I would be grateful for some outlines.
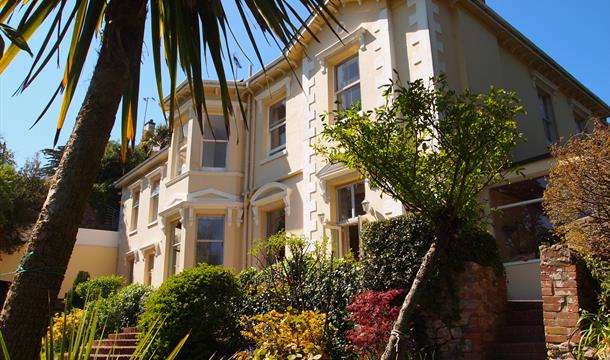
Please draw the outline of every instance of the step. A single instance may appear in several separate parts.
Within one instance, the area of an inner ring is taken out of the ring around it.
[[[499,337],[500,343],[511,343],[534,342],[540,342],[544,343],[545,339],[544,325],[508,325],[500,329]]]
[[[105,339],[101,340],[96,340],[94,343],[95,346],[133,346],[137,345],[138,341],[138,339]]]
[[[531,354],[535,355],[540,354],[546,354],[546,346],[544,342],[524,342],[502,343],[496,344],[495,348],[496,350],[496,355],[501,356],[517,354]]]
[[[511,300],[507,301],[507,309],[510,313],[510,311],[535,310],[539,310],[542,311],[542,301],[522,301]]]
[[[92,360],[130,360],[132,355],[128,354],[109,355],[101,354],[97,355],[93,354],[94,355],[90,355],[89,359]]]
[[[108,338],[113,340],[116,339],[137,339],[140,334],[141,333],[136,333],[130,332],[132,333],[116,333],[110,334],[109,333]]]
[[[127,328],[123,328],[121,332],[124,333],[139,333],[139,329],[136,327],[125,327]]]
[[[532,353],[518,353],[498,354],[494,354],[493,360],[547,360],[547,355],[546,350],[542,352]]]
[[[115,355],[122,354],[127,354],[131,355],[135,352],[136,348],[136,346],[96,346],[91,349],[91,354],[111,354]]]
[[[520,311],[514,311],[506,313],[506,324],[510,326],[515,325],[543,325],[543,312],[540,310],[522,310]]]

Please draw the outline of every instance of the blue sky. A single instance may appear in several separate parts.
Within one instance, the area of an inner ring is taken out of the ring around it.
[[[603,100],[610,104],[610,0],[592,0],[577,2],[550,0],[486,0],[490,6]],[[31,63],[30,57],[22,53],[0,77],[0,133],[13,151],[19,164],[23,163],[41,149],[52,146],[59,106],[58,100],[40,123],[30,130],[30,126],[47,102],[62,75],[53,65],[25,92],[16,96],[11,96],[21,82]],[[70,109],[59,143],[64,144],[67,140],[91,76],[97,49],[92,49],[92,53],[82,75],[75,99]],[[144,122],[145,98],[153,97],[158,100],[151,58],[144,48],[140,109],[138,131]],[[266,64],[279,55],[279,50],[273,45],[268,44],[262,37],[258,42]],[[156,101],[149,101],[146,118],[161,122],[163,118]],[[238,79],[247,76],[247,61],[241,53],[239,57],[243,67],[238,73]],[[238,38],[244,38],[243,28],[237,23],[238,19],[234,18],[234,29]],[[120,128],[117,124],[112,133],[112,139],[119,139]],[[244,43],[248,56],[255,57],[251,48]],[[30,42],[34,49],[41,38],[35,37]],[[148,45],[149,34],[145,34],[145,40]],[[261,67],[255,62],[254,71]],[[229,8],[228,14],[236,13]],[[215,76],[211,70],[210,79]]]

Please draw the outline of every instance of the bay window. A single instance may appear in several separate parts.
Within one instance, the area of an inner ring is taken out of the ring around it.
[[[220,216],[205,216],[203,217],[199,217],[197,223],[197,238],[196,259],[196,263],[201,263],[203,262],[212,265],[223,265],[224,243],[224,217]]]
[[[176,275],[174,274],[178,273],[181,250],[182,230],[182,225],[180,221],[176,221],[170,225],[169,234],[169,268],[169,276]]]
[[[224,117],[220,115],[213,115],[204,121],[203,148],[202,161],[202,168],[221,169],[226,168],[226,164],[228,141],[228,137],[225,125]]]

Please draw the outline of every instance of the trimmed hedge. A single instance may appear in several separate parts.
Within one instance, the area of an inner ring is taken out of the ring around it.
[[[434,237],[434,230],[430,225],[413,215],[406,215],[369,223],[364,226],[361,236],[363,249],[363,255],[360,262],[362,269],[362,280],[364,288],[376,291],[386,291],[392,289],[401,289],[409,287],[418,269],[422,259],[429,247]]]
[[[152,328],[157,321],[164,321],[154,340],[155,359],[165,359],[181,339],[190,332],[189,338],[179,355],[179,359],[209,359],[214,353],[218,357],[231,355],[237,351],[242,340],[239,330],[238,318],[241,301],[241,289],[234,275],[224,267],[201,264],[196,267],[188,269],[168,279],[148,298],[138,326],[144,332]]]
[[[363,286],[368,289],[379,291],[386,291],[392,289],[404,289],[409,287],[421,263],[423,257],[429,248],[434,238],[434,226],[411,214],[384,220],[366,224],[361,234],[364,253],[361,261]],[[492,235],[480,228],[462,229],[456,240],[450,241],[445,253],[450,256],[445,256],[441,262],[439,272],[458,266],[467,261],[472,261],[482,265],[492,267],[499,271],[503,271],[495,239]]]

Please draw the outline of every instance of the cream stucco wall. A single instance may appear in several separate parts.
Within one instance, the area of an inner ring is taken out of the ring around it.
[[[80,228],[77,234],[77,240],[68,265],[59,293],[59,297],[63,298],[66,292],[70,290],[74,280],[79,271],[86,271],[93,277],[115,274],[117,267],[119,234],[113,231],[109,231]],[[13,273],[18,267],[26,251],[26,247],[23,247],[12,254],[4,254],[0,255],[0,273],[5,274],[0,276],[0,280],[12,282],[15,275],[5,273]]]
[[[195,253],[197,217],[207,215],[225,216],[224,265],[236,270],[256,264],[254,258],[248,255],[253,243],[265,235],[265,214],[284,207],[286,231],[301,235],[312,241],[320,241],[336,225],[336,190],[338,186],[361,180],[357,172],[328,166],[311,148],[319,140],[326,114],[334,109],[335,66],[350,56],[358,56],[362,105],[365,110],[383,104],[380,87],[399,77],[403,82],[446,74],[452,87],[476,92],[487,91],[491,85],[518,92],[527,113],[518,119],[519,128],[529,140],[513,149],[515,161],[538,158],[548,152],[537,104],[536,86],[550,87],[558,132],[563,137],[575,132],[573,114],[575,101],[566,94],[566,84],[555,86],[539,73],[544,69],[523,57],[524,51],[500,36],[487,19],[466,2],[439,0],[383,0],[378,1],[344,1],[335,14],[347,31],[336,28],[343,42],[321,20],[312,24],[319,42],[307,40],[306,50],[289,53],[294,72],[282,61],[274,62],[265,77],[260,73],[238,84],[246,110],[247,132],[238,112],[233,122],[226,168],[212,171],[201,168],[202,142],[199,125],[195,122],[186,86],[179,92],[181,108],[179,122],[189,124],[187,141],[185,145],[187,162],[183,174],[177,175],[177,155],[180,150],[176,133],[168,149],[119,181],[118,186],[123,190],[118,272],[125,275],[133,271],[133,282],[147,282],[147,254],[155,253],[155,265],[151,282],[155,287],[167,278],[168,245],[167,240],[168,223],[181,220],[185,230],[181,256],[182,268],[195,266]],[[268,112],[270,106],[282,100],[286,101],[286,148],[274,155],[269,155]],[[381,219],[405,213],[401,205],[367,183],[364,190],[372,211],[360,217],[359,223]],[[150,223],[148,216],[150,205],[150,178],[161,177],[158,220]],[[212,115],[221,113],[217,85],[210,81],[206,86],[206,97]],[[137,189],[141,191],[138,224],[131,232],[132,192]],[[542,172],[547,171],[550,164],[543,162]]]

